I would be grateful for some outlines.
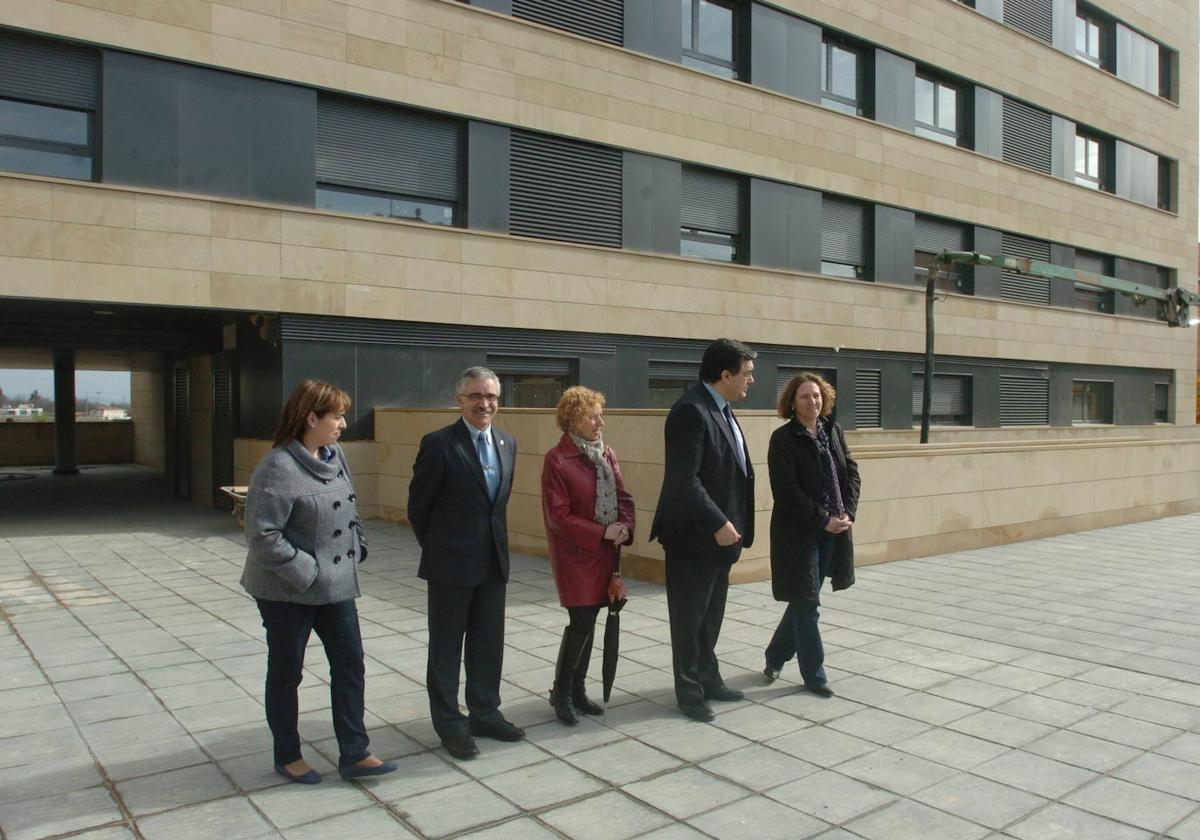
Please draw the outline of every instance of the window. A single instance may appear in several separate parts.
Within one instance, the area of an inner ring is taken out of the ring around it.
[[[1169,408],[1169,383],[1154,383],[1154,423],[1171,423]]]
[[[938,264],[934,262],[934,256],[944,251],[970,251],[970,232],[966,225],[929,216],[917,215],[915,220],[914,239],[914,275],[922,286],[929,275],[936,273],[935,287],[940,290],[970,293],[969,276],[965,266],[958,264]]]
[[[734,3],[717,0],[682,0],[682,63],[686,66],[731,79],[737,77],[735,46],[736,32]]]
[[[405,219],[450,226],[456,222],[460,175],[461,128],[456,122],[395,107],[343,97],[319,95],[317,113],[316,207],[324,209],[388,218]]]
[[[500,377],[501,393],[501,405],[505,407],[531,407],[544,408],[556,406],[564,391],[577,382],[575,359],[528,356],[498,356],[488,355],[488,366]]]
[[[1108,176],[1111,155],[1110,151],[1111,141],[1082,129],[1077,128],[1075,138],[1075,183],[1096,190],[1112,191],[1111,180]]]
[[[821,274],[852,279],[865,279],[867,244],[867,207],[861,203],[826,194],[822,198],[821,261]]]
[[[958,145],[960,138],[959,107],[959,89],[945,81],[924,75],[917,75],[915,82],[915,133],[920,136],[950,145]]]
[[[1139,87],[1151,94],[1170,97],[1172,92],[1162,88],[1163,76],[1160,59],[1160,44],[1120,23],[1116,23],[1116,73],[1118,77]]]
[[[23,173],[84,180],[91,180],[93,176],[92,155],[92,115],[88,112],[0,98],[0,169]]]
[[[1042,377],[1000,374],[999,426],[1034,425],[1049,425],[1049,379]]]
[[[823,42],[823,58],[821,68],[822,105],[851,115],[860,115],[864,114],[862,90],[862,53],[857,49],[843,42],[826,38]]]
[[[1110,20],[1080,4],[1076,7],[1074,37],[1074,53],[1077,58],[1097,68],[1108,70],[1112,69],[1111,47],[1112,27]]]
[[[685,166],[682,170],[680,255],[724,262],[745,262],[740,236],[743,200],[742,177],[704,168]]]
[[[1073,410],[1072,419],[1074,424],[1109,424],[1113,423],[1112,398],[1113,382],[1076,380],[1073,382],[1072,399]]]
[[[1077,280],[1074,285],[1074,308],[1103,313],[1112,313],[1114,309],[1113,292],[1095,284]],[[1075,269],[1103,276],[1113,276],[1112,257],[1102,254],[1078,250],[1075,254]]]
[[[1176,174],[1178,168],[1175,161],[1160,156],[1158,168],[1158,208],[1174,212],[1177,208],[1175,193]]]
[[[454,204],[447,202],[433,202],[366,191],[341,188],[318,184],[316,195],[316,208],[362,215],[411,220],[443,225],[454,225]]]
[[[93,180],[94,136],[94,116],[98,94],[98,52],[64,43],[25,36],[0,30],[0,170],[83,180]]]
[[[930,425],[953,426],[972,426],[972,377],[965,375],[943,374],[934,373]],[[924,374],[916,371],[913,375],[912,396],[912,406],[913,424],[918,427],[921,423],[924,382]]]
[[[649,371],[647,408],[670,408],[683,394],[687,389],[699,382],[699,363],[690,361],[657,360],[651,359],[649,363]]]

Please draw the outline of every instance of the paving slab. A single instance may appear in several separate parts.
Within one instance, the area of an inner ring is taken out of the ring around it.
[[[529,732],[521,744],[480,741],[481,757],[462,763],[447,756],[430,726],[424,689],[426,626],[424,585],[415,574],[419,552],[410,531],[394,523],[368,522],[372,546],[359,607],[366,652],[368,725],[375,753],[401,763],[398,773],[357,783],[341,782],[329,716],[328,669],[318,640],[311,643],[300,697],[305,755],[326,777],[315,789],[288,784],[272,772],[271,741],[262,712],[264,649],[258,611],[238,586],[245,543],[227,515],[171,501],[143,467],[86,469],[73,500],[47,475],[0,493],[0,835],[10,840],[73,836],[86,840],[377,837],[602,838],[792,837],[848,840],[1200,838],[1200,587],[1194,586],[1200,514],[858,569],[856,587],[824,598],[822,624],[834,697],[824,700],[801,690],[794,664],[772,685],[761,678],[762,650],[782,611],[765,583],[732,587],[719,654],[727,681],[747,693],[743,702],[716,705],[713,724],[689,722],[674,707],[665,593],[660,585],[631,581],[616,690],[606,715],[567,729],[556,721],[545,697],[564,620],[545,559],[514,552],[508,599],[503,709]],[[88,482],[103,495],[138,501],[126,507],[87,496]],[[54,518],[43,515],[51,494],[57,506]],[[588,692],[600,694],[593,671]]]

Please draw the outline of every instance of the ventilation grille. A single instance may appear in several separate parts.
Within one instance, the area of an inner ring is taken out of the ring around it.
[[[859,429],[868,428],[878,428],[882,427],[881,416],[881,370],[856,370],[855,375],[855,396],[854,413],[855,427]]]
[[[1002,104],[1002,159],[1024,165],[1046,174],[1052,174],[1051,151],[1052,143],[1051,116],[1048,112],[1005,97]]]
[[[623,22],[624,0],[571,0],[567,3],[560,0],[512,0],[512,13],[514,17],[525,19],[616,45],[623,45]]]
[[[1047,43],[1053,43],[1053,16],[1051,0],[1003,0],[1003,18],[1004,22],[1033,36]]]
[[[622,154],[619,150],[543,135],[514,130],[511,136],[510,159],[510,233],[518,235],[620,248],[622,244]]]
[[[1000,379],[1000,397],[999,420],[1001,426],[1026,425],[1049,425],[1049,379],[1015,376],[1001,374]]]
[[[1022,275],[1011,272],[1001,271],[1001,298],[1011,300],[1042,305],[1049,305],[1051,300],[1050,279]],[[1002,233],[1002,252],[1004,257],[1021,257],[1048,262],[1050,258],[1050,243],[1014,234]]]

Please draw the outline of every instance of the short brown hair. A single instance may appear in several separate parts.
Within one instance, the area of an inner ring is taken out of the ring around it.
[[[817,384],[822,397],[821,417],[826,417],[831,414],[836,403],[836,392],[832,385],[816,372],[804,371],[794,376],[789,382],[781,394],[777,406],[778,416],[784,419],[793,419],[795,415],[794,403],[796,394],[800,386],[806,382],[812,382]]]
[[[581,386],[572,386],[565,391],[557,404],[556,421],[559,428],[564,432],[570,432],[578,422],[603,408],[605,404],[605,398],[603,393]]]
[[[351,407],[351,399],[347,392],[331,384],[311,379],[306,379],[299,383],[290,394],[282,410],[280,420],[275,433],[274,446],[286,445],[292,441],[302,439],[306,428],[308,413],[313,413],[322,418],[331,411],[344,414]]]

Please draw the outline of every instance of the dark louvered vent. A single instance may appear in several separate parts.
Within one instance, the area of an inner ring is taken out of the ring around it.
[[[499,374],[565,376],[570,374],[572,359],[566,358],[552,358],[488,354],[487,359],[487,364],[493,371]]]
[[[316,173],[318,182],[456,202],[459,196],[460,142],[461,129],[458,123],[394,107],[330,96],[321,96],[318,103]]]
[[[332,342],[436,348],[464,348],[514,354],[576,356],[582,352],[609,355],[616,354],[615,341],[636,346],[638,337],[605,336],[598,334],[492,328],[473,326],[423,324],[418,322],[390,321],[379,319],[342,318],[330,316],[283,315],[280,320],[281,337],[287,341]]]
[[[232,510],[232,500],[217,488],[234,484],[234,440],[235,436],[234,371],[232,353],[214,356],[213,373],[212,478],[214,507],[223,510]]]
[[[1022,275],[1011,272],[1001,271],[1001,298],[1043,305],[1050,305],[1050,279]],[[1050,257],[1050,243],[1010,233],[1002,233],[1002,254],[1006,257],[1021,257],[1049,262]]]
[[[178,364],[173,369],[172,392],[173,472],[173,492],[176,499],[191,500],[191,435],[190,412],[190,371],[186,365]]]
[[[737,234],[740,230],[741,206],[741,179],[733,175],[713,170],[693,167],[684,167],[682,172],[681,195],[681,227],[727,234]]]
[[[1004,98],[1002,106],[1002,158],[1007,161],[1021,164],[1047,174],[1052,173],[1051,154],[1051,115],[1045,111],[1015,100]]]
[[[1000,400],[999,421],[1001,426],[1026,425],[1049,425],[1049,380],[1044,378],[1026,377],[1001,374],[1000,379]]]
[[[970,238],[966,225],[927,216],[918,215],[915,220],[915,232],[914,249],[922,252],[937,253],[944,251],[968,251]]]
[[[822,199],[821,260],[858,265],[865,264],[866,212],[864,204],[826,194]]]
[[[63,43],[18,35],[14,33],[0,33],[0,96],[94,111],[96,106],[98,83],[98,51]]]
[[[661,379],[682,380],[698,382],[700,365],[699,361],[691,362],[686,361],[656,360],[650,359],[649,364],[648,376],[652,379]]]
[[[971,377],[963,375],[939,374],[935,373],[931,403],[931,416],[934,423],[968,422],[971,402]],[[913,374],[912,397],[912,416],[919,421],[922,409],[924,381],[924,374],[919,372]]]
[[[1052,0],[1003,0],[1003,21],[1008,24],[1048,43],[1053,43],[1053,23]]]
[[[568,241],[619,248],[622,244],[622,154],[619,150],[546,135],[514,130],[511,135],[510,168],[510,233],[517,235]]]
[[[855,372],[855,396],[854,413],[855,427],[859,429],[866,428],[881,428],[881,371],[860,369]]]
[[[793,377],[802,372],[810,372],[818,374],[837,390],[837,370],[817,367],[803,367],[782,365],[777,368],[775,380],[776,384],[776,399],[780,396]]]
[[[623,45],[623,22],[624,0],[512,0],[512,13],[514,17],[533,21],[612,44]]]

